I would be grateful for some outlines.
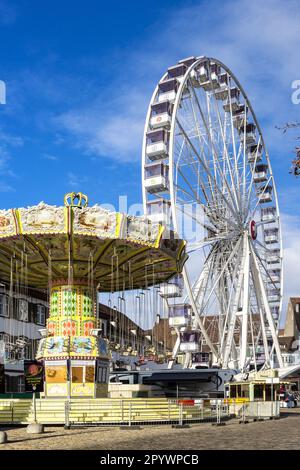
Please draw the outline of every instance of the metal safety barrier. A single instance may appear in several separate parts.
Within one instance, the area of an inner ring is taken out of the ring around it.
[[[32,400],[24,399],[4,399],[0,401],[0,424],[21,424],[26,423],[27,418],[30,412],[32,405]]]
[[[230,418],[229,407],[224,404],[222,400],[213,400],[213,404],[208,401],[198,400],[153,400],[149,402],[138,402],[134,400],[120,400],[112,405],[106,405],[100,404],[96,407],[88,409],[84,403],[68,401],[65,404],[65,411],[66,415],[65,420],[67,427],[76,426],[126,426],[130,427],[135,426],[156,425],[169,424],[179,426],[183,426],[190,423],[194,423],[209,422],[218,424]]]
[[[238,415],[243,421],[250,420],[278,419],[280,416],[280,401],[253,401],[242,404],[242,406],[238,412]]]
[[[137,426],[170,424],[178,426],[182,426],[194,423],[210,423],[219,425],[232,418],[237,418],[243,421],[278,418],[280,414],[280,402],[270,402],[256,401],[252,402],[215,399],[174,399],[160,398],[87,399],[83,398],[70,400],[60,399],[39,399],[35,400],[15,399],[0,400],[0,424],[4,425],[15,424],[29,424],[36,416],[37,421],[43,424],[63,424],[68,427],[77,426],[126,426],[130,427]]]

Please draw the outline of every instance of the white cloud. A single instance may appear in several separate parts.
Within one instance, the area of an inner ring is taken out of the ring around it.
[[[83,186],[87,184],[88,180],[88,179],[86,176],[82,175],[77,175],[72,172],[68,172],[67,177],[67,181],[68,185],[75,189],[82,189]]]
[[[14,23],[17,17],[17,10],[15,6],[10,2],[3,0],[1,0],[0,3],[0,21],[2,25],[10,25]]]
[[[48,160],[53,161],[57,161],[60,159],[56,156],[48,153],[43,153],[42,156],[42,158]]]
[[[4,181],[0,181],[0,191],[1,193],[14,192],[15,190],[14,188],[5,182]]]
[[[144,122],[145,98],[139,91],[135,92],[128,89],[120,90],[120,96],[109,97],[114,90],[108,88],[106,91],[107,97],[101,96],[96,99],[91,107],[90,106],[79,109],[70,110],[54,119],[55,123],[60,125],[74,136],[77,136],[76,146],[83,149],[85,153],[104,156],[108,156],[116,160],[131,161],[140,159],[140,155],[142,142],[142,134]]]
[[[259,120],[265,122],[267,146],[277,149],[272,143],[282,138],[280,132],[274,129],[275,124],[279,125],[287,119],[295,117],[300,109],[291,103],[291,84],[300,74],[298,66],[300,8],[298,0],[269,0],[265,1],[231,0],[221,6],[219,1],[213,0],[209,2],[195,2],[188,7],[162,10],[161,18],[148,31],[148,36],[129,51],[124,51],[120,67],[116,69],[110,85],[103,89],[90,100],[91,104],[75,107],[57,117],[55,122],[70,133],[76,145],[88,154],[104,156],[121,161],[136,161],[140,159],[142,135],[147,106],[155,85],[168,66],[189,55],[202,55],[215,56],[228,65],[241,81],[252,101]]]
[[[6,180],[7,178],[16,177],[16,174],[11,170],[10,166],[10,162],[12,158],[11,154],[12,150],[23,146],[24,142],[22,138],[18,136],[11,134],[7,132],[0,128],[0,175],[2,179],[0,181],[0,193],[16,191]]]
[[[0,141],[2,145],[10,146],[15,147],[20,147],[24,145],[24,141],[22,137],[11,134],[7,132],[2,129],[0,129]]]

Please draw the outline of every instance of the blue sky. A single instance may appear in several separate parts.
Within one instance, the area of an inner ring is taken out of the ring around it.
[[[300,4],[298,0],[256,0],[198,1],[170,0],[148,2],[143,0],[112,1],[46,0],[0,0],[0,79],[5,81],[7,86],[7,104],[0,107],[0,190],[3,208],[32,205],[42,200],[54,204],[61,204],[65,193],[72,190],[82,190],[88,194],[92,203],[112,203],[118,209],[118,195],[128,195],[129,204],[141,202],[140,154],[144,119],[153,88],[167,67],[189,55],[205,55],[217,57],[231,68],[246,90],[262,127],[275,175],[283,217],[286,264],[286,295],[299,295],[300,261],[299,239],[300,235],[299,188],[300,181],[288,174],[295,144],[295,132],[282,133],[274,128],[288,121],[299,120],[300,105],[291,104],[292,82],[300,78],[299,56],[300,44]]]

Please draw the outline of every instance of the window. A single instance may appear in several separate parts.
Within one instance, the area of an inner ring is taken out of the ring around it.
[[[95,367],[93,366],[86,366],[85,369],[85,382],[90,383],[94,383],[95,377]]]
[[[5,333],[0,333],[0,356],[5,356],[6,346],[6,345],[9,341],[9,335]]]
[[[44,305],[42,305],[38,304],[37,307],[36,322],[38,325],[45,326],[45,322],[46,318],[45,310],[46,310]]]
[[[89,366],[85,365],[87,366],[72,366],[72,383],[94,383],[95,374],[95,370],[94,366]]]
[[[29,360],[34,358],[33,347],[33,342],[31,341],[25,346],[24,351],[24,359],[28,359]]]
[[[31,344],[32,346],[32,357],[33,359],[36,355],[38,350],[39,343],[39,340],[32,340]]]
[[[101,324],[102,336],[105,337],[107,336],[106,326],[106,322],[102,321]]]
[[[107,383],[108,379],[108,365],[104,363],[99,361],[97,369],[97,382],[100,383]]]
[[[10,335],[6,333],[2,333],[0,336],[0,340],[2,340],[2,344],[3,354],[6,355],[11,341],[11,339]]]
[[[21,321],[28,321],[28,304],[27,300],[23,299],[21,299],[19,300],[18,311],[18,319]]]
[[[4,294],[0,294],[0,316],[8,317],[9,315],[8,304],[7,300],[7,296]]]
[[[0,341],[8,342],[9,340],[9,335],[5,333],[0,333]]]
[[[45,375],[47,383],[63,383],[67,382],[67,375],[68,377],[67,370],[67,365],[47,365],[45,368]]]
[[[72,383],[83,383],[83,370],[84,370],[82,366],[81,367],[77,366],[77,367],[72,366]]]
[[[263,399],[264,397],[264,388],[263,384],[255,384],[254,387],[254,399]]]
[[[241,386],[241,398],[249,398],[249,384],[246,384]]]
[[[18,376],[18,381],[17,385],[18,389],[18,393],[22,393],[25,392],[25,380],[24,376]]]
[[[274,399],[274,387],[270,384],[266,384],[265,391],[266,394],[265,399],[267,401],[273,401]]]
[[[6,392],[9,393],[23,393],[25,390],[25,380],[22,374],[18,376],[6,374],[5,378],[6,380]]]

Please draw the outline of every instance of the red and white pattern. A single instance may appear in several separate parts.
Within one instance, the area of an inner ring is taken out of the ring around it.
[[[66,320],[68,321],[63,322],[62,329],[62,335],[65,336],[75,336],[76,334],[76,321]]]
[[[94,322],[92,321],[86,321],[88,322],[84,322],[84,336],[90,336],[90,330],[94,328]]]

